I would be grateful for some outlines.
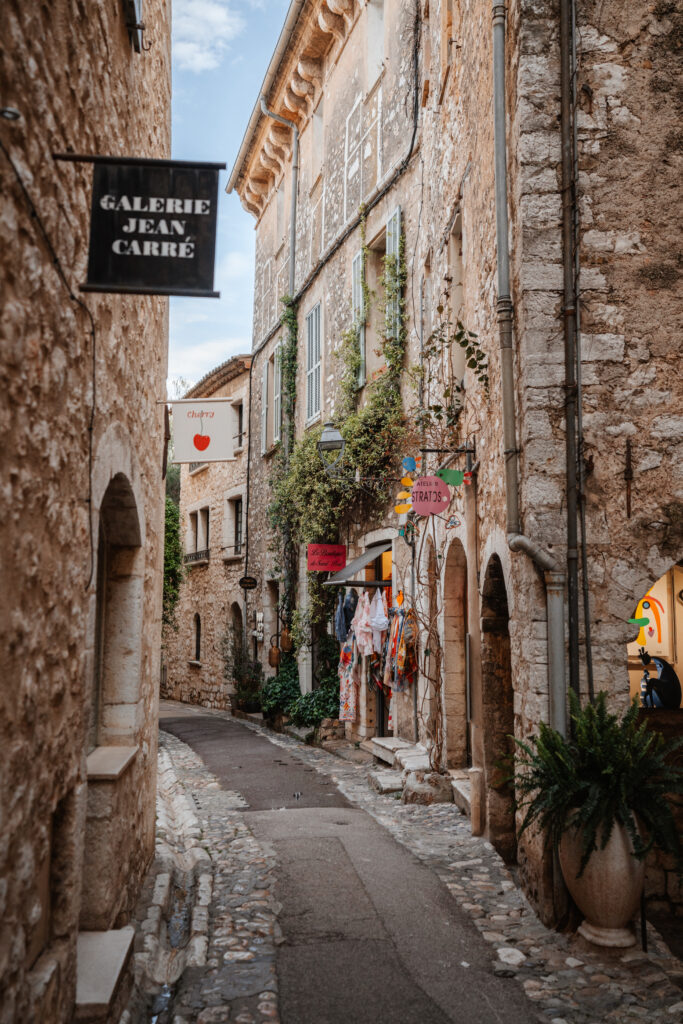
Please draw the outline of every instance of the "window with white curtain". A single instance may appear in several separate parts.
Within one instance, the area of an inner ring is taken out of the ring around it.
[[[401,207],[397,206],[387,221],[386,230],[386,247],[385,251],[387,257],[394,257],[393,262],[397,270],[399,269],[400,253],[401,221]],[[397,292],[387,299],[386,310],[386,325],[387,335],[391,337],[397,337],[400,326],[400,315],[401,307],[400,296]]]
[[[320,415],[321,407],[321,307],[319,302],[306,317],[306,423],[311,422]]]

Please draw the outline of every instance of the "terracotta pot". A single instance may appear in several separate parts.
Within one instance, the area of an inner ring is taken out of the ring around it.
[[[638,908],[644,880],[645,864],[634,857],[631,840],[624,827],[616,823],[604,851],[599,848],[592,853],[582,876],[577,878],[581,861],[581,833],[574,828],[563,835],[559,848],[559,858],[565,881],[573,899],[586,918],[577,931],[589,941],[600,946],[625,947],[635,944],[635,936],[629,925]]]

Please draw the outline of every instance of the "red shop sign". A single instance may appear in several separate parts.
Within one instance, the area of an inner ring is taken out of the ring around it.
[[[320,544],[309,543],[307,550],[307,571],[331,571],[336,572],[346,567],[346,545]]]
[[[412,488],[411,497],[413,511],[419,516],[428,516],[445,512],[450,500],[450,491],[448,485],[438,477],[432,476],[425,476],[416,480]]]

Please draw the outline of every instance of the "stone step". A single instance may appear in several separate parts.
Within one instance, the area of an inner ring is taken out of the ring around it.
[[[394,759],[394,767],[412,771],[430,771],[430,766],[429,757],[424,747],[419,744],[411,744],[408,746],[400,749],[395,752]]]
[[[402,791],[403,787],[402,772],[384,769],[368,772],[368,780],[371,786],[381,794],[388,794]]]
[[[464,815],[471,817],[471,785],[468,772],[460,770],[450,770],[451,781],[454,797],[454,801]]]
[[[135,931],[133,927],[127,926],[120,929],[101,932],[80,932],[77,939],[76,1003],[74,1021],[91,1023],[109,1020],[117,995],[117,991],[126,972],[133,946]]]
[[[410,742],[399,737],[369,737],[361,742],[361,748],[370,753],[379,760],[383,761],[389,765],[393,765],[395,752],[400,749],[414,746]]]

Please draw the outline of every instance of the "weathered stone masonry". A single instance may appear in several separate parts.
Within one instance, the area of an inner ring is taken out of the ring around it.
[[[320,300],[323,328],[321,419],[334,418],[336,396],[334,348],[351,320],[351,262],[361,244],[352,220],[409,150],[414,31],[418,24],[420,116],[412,158],[397,182],[367,214],[366,237],[371,249],[396,204],[402,206],[405,241],[408,365],[418,363],[420,338],[428,338],[444,310],[476,332],[489,363],[489,398],[464,366],[465,403],[459,437],[477,444],[475,486],[457,494],[452,508],[461,524],[446,535],[439,524],[436,544],[444,544],[441,604],[446,754],[450,766],[466,766],[468,755],[482,782],[482,828],[506,855],[514,855],[514,817],[496,764],[509,750],[508,735],[527,736],[549,715],[548,640],[544,575],[525,554],[511,552],[507,541],[500,363],[496,317],[497,271],[493,158],[491,4],[438,0],[413,6],[384,3],[384,12],[381,104],[373,105],[377,90],[370,79],[371,4],[305,4],[268,79],[268,106],[300,124],[301,155],[295,289],[299,294],[298,436],[305,430],[305,316]],[[625,648],[634,607],[650,585],[681,557],[680,340],[681,298],[676,243],[680,228],[675,192],[680,176],[680,91],[680,13],[674,3],[624,5],[577,3],[577,82],[579,295],[587,561],[595,689],[608,689],[615,707],[624,707],[629,695]],[[507,6],[506,61],[508,183],[521,529],[564,566],[567,555],[560,106],[559,3],[517,0]],[[254,346],[257,363],[271,358],[277,341],[277,297],[285,293],[291,161],[288,130],[262,117],[251,123],[231,182],[257,220]],[[270,439],[263,459],[254,461],[251,519],[255,572],[264,580],[273,570],[262,511],[269,498]],[[528,841],[520,861],[526,888],[547,920],[556,913],[549,861]],[[351,524],[349,557],[373,541],[396,535],[392,512],[383,522]],[[413,740],[414,712],[408,695],[395,698],[394,723],[400,735]],[[393,542],[394,584],[409,589],[411,559],[402,540]],[[651,875],[650,892],[677,901],[681,896],[659,866]],[[632,516],[626,517],[626,439],[633,449]],[[374,732],[370,695],[363,694],[359,736]],[[365,180],[350,155],[359,136],[369,168]],[[471,712],[467,721],[463,656],[468,635]],[[315,112],[322,109],[322,156],[316,155]],[[419,704],[432,715],[430,690],[420,681]],[[256,388],[251,422],[260,423],[262,397]],[[429,579],[427,546],[417,576],[422,585]],[[582,625],[582,692],[587,691]],[[358,95],[363,116],[353,120]],[[373,117],[380,141],[374,149]]]
[[[73,1017],[77,975],[76,940],[80,929],[115,929],[126,923],[154,848],[154,802],[163,530],[161,466],[163,431],[162,399],[166,373],[167,301],[156,298],[91,295],[85,300],[95,324],[97,394],[92,431],[92,469],[89,473],[89,428],[93,406],[90,320],[70,295],[84,279],[88,247],[90,171],[87,165],[55,164],[53,151],[168,157],[170,92],[169,7],[164,0],[148,0],[144,14],[153,48],[137,55],[130,44],[121,3],[62,1],[47,5],[6,2],[0,14],[0,91],[3,103],[19,109],[19,122],[0,121],[0,140],[11,156],[54,246],[69,285],[65,289],[5,154],[0,153],[2,252],[1,454],[3,587],[0,602],[2,669],[0,848],[0,1021],[69,1021]]]

